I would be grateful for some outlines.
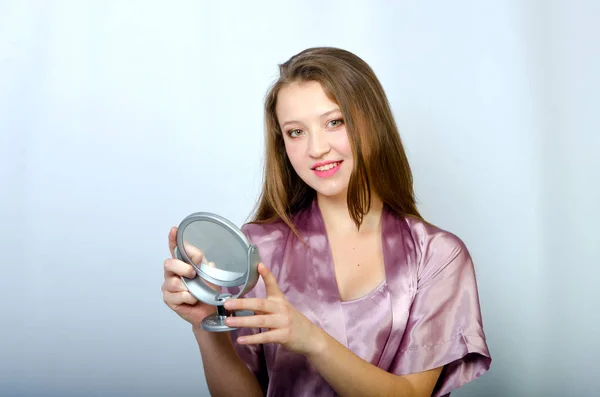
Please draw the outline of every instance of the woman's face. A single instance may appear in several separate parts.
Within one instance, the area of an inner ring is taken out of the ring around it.
[[[276,114],[282,132],[288,158],[299,177],[319,194],[328,197],[346,196],[348,184],[353,167],[353,157],[344,122],[339,106],[328,98],[320,83],[316,82],[291,83],[281,89],[278,94],[276,109]]]

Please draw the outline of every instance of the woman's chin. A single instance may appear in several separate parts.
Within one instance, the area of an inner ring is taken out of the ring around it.
[[[344,200],[344,202],[347,198],[347,190],[346,188],[342,189],[338,188],[339,189],[315,189],[317,196],[319,196],[322,198],[329,200]]]
[[[316,192],[317,196],[328,199],[341,199],[346,200],[348,188],[348,180],[344,181],[343,178],[336,178],[336,180],[315,180],[312,178],[306,178],[305,182]]]

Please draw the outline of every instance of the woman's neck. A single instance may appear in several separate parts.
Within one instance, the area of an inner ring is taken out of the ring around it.
[[[317,194],[317,201],[325,224],[328,230],[335,233],[341,233],[346,234],[349,232],[356,234],[358,231],[357,227],[349,213],[346,196],[342,195],[335,197],[329,197]],[[360,233],[367,233],[377,230],[381,224],[381,216],[383,209],[383,205],[380,199],[374,196],[371,200],[371,205],[369,210],[364,216],[360,229]]]

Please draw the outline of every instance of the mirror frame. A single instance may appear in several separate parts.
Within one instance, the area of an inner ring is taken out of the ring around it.
[[[193,266],[196,271],[196,277],[192,279],[184,277],[181,278],[189,292],[197,299],[205,303],[217,306],[223,305],[224,301],[230,298],[237,298],[243,296],[255,286],[259,279],[258,268],[260,258],[257,247],[251,243],[241,230],[237,226],[227,219],[214,213],[206,212],[196,212],[186,217],[179,225],[177,235],[177,245],[175,249],[176,257],[181,260]],[[247,249],[247,267],[244,273],[243,282],[237,284],[219,281],[222,287],[241,287],[239,292],[234,297],[230,294],[217,291],[205,284],[204,281],[215,283],[213,278],[201,270],[199,266],[195,265],[184,250],[178,247],[184,247],[184,233],[186,228],[192,223],[197,221],[210,222],[224,228]]]

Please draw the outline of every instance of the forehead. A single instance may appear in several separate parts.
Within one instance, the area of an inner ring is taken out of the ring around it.
[[[285,119],[307,119],[317,117],[323,113],[339,107],[336,103],[329,98],[320,83],[313,81],[307,82],[295,82],[287,85],[281,88],[278,94],[276,108],[277,117],[281,122],[285,122]]]

